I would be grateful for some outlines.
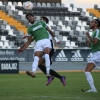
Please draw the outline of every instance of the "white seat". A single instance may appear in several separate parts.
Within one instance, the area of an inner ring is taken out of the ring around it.
[[[67,37],[65,36],[63,36],[63,41],[66,41],[67,43]]]
[[[15,6],[13,4],[11,7],[11,10],[15,11]]]
[[[7,41],[6,38],[6,36],[1,36],[1,41]]]
[[[65,17],[65,21],[69,21],[70,20],[69,17]]]
[[[2,48],[4,46],[2,41],[0,41],[0,47]]]
[[[4,5],[3,4],[1,0],[0,2],[0,6]]]
[[[14,34],[12,30],[9,30],[8,33],[8,35],[14,36]]]
[[[72,7],[68,7],[68,11],[72,11],[71,12],[73,11],[72,8]]]
[[[71,27],[69,26],[67,26],[66,29],[66,31],[71,31]]]
[[[22,15],[21,16],[23,15],[23,11],[18,11],[18,15]]]
[[[62,26],[63,25],[62,21],[58,21],[58,25]]]
[[[82,25],[81,21],[78,21],[77,26],[82,26]]]
[[[82,23],[82,26],[87,26],[86,22],[84,20]]]
[[[49,26],[54,26],[53,23],[53,21],[49,21]]]
[[[83,12],[87,12],[86,8],[83,8],[82,10]]]
[[[62,29],[63,31],[67,31],[66,27],[64,26],[66,25],[62,25]]]
[[[49,3],[47,3],[47,7],[51,7],[51,4]]]
[[[85,12],[85,16],[90,16],[89,12]]]
[[[74,17],[75,22],[76,21],[79,21],[79,18],[78,17]]]
[[[11,29],[10,25],[6,25],[6,30],[11,30]]]
[[[22,2],[18,2],[18,6],[22,6]]]
[[[37,7],[41,7],[42,6],[41,3],[37,3]]]
[[[76,28],[76,31],[81,31],[80,27],[78,25]]]
[[[71,47],[75,47],[75,42],[71,41],[70,45]]]
[[[56,7],[61,7],[60,4],[61,3],[56,3]]]
[[[65,46],[70,47],[70,41],[66,41],[66,42]]]
[[[8,41],[5,41],[4,44],[4,48],[11,48]]]
[[[85,31],[85,27],[83,26],[82,25],[80,31]]]
[[[46,4],[47,3],[42,3],[42,7],[47,7]]]
[[[12,2],[8,1],[8,6],[12,7],[10,6],[12,6]]]

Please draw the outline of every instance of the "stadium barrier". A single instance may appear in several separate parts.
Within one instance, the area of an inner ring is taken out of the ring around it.
[[[55,62],[69,62],[67,61],[72,62],[76,62],[74,61],[78,62],[87,61],[87,59],[89,59],[92,55],[91,50],[89,49],[56,49],[54,54],[52,58],[52,61]],[[33,53],[34,49],[26,49],[24,52],[20,53],[17,52],[17,49],[0,49],[0,61],[5,60],[18,60],[20,62],[33,62]]]

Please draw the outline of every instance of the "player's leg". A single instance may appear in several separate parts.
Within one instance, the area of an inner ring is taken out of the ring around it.
[[[93,69],[95,67],[100,65],[100,52],[95,52],[97,53],[93,53],[92,56],[88,61],[87,66],[85,70],[85,74],[88,84],[89,82],[90,90],[86,91],[87,92],[97,92],[96,88],[95,87],[93,78],[91,74],[91,72]]]
[[[26,71],[27,75],[29,75],[33,77],[34,79],[36,71],[38,65],[39,59],[42,53],[41,51],[35,51],[34,54],[34,60],[32,64],[32,72]]]
[[[85,74],[88,84],[89,82],[90,90],[86,91],[87,92],[97,92],[97,91],[94,85],[94,81],[92,76],[91,73],[92,69],[96,66],[92,63],[88,63],[86,69],[85,70]]]
[[[41,45],[44,44],[40,41],[39,41],[35,43],[37,44],[36,45],[34,49],[34,60],[32,64],[32,72],[26,71],[27,75],[29,75],[33,77],[34,79],[36,71],[36,70],[38,66],[39,59],[41,56],[43,52],[42,53],[43,49]]]
[[[59,79],[60,79],[64,86],[66,85],[65,76],[62,76],[56,72],[54,70],[50,69],[50,73],[51,77],[47,79],[49,80],[47,81],[46,85],[49,85],[54,78],[55,77]],[[45,62],[44,58],[40,58],[39,62],[39,66],[38,66],[43,73],[46,74],[46,68],[44,64]]]
[[[45,63],[46,69],[46,74],[48,78],[50,75],[50,60],[49,55],[51,48],[51,44],[49,39],[45,39],[44,42],[44,48],[43,52],[44,52]]]
[[[49,80],[47,81],[46,85],[49,85],[54,78],[55,77],[59,79],[60,79],[63,84],[64,87],[66,85],[65,76],[62,76],[55,71],[51,69],[50,68],[50,73],[51,77],[47,79]],[[45,75],[46,73],[46,67],[44,65],[40,65],[38,66],[42,71],[42,73],[43,71]],[[53,78],[53,76],[54,76],[54,77]]]

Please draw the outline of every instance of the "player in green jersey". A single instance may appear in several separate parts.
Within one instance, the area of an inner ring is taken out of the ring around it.
[[[56,72],[54,70],[50,69],[50,73],[51,77],[48,78],[46,85],[49,85],[54,78],[55,77],[59,79],[60,79],[63,84],[64,87],[66,85],[65,76],[62,76]],[[49,34],[51,33],[48,32],[50,41],[51,41],[51,47],[52,47],[49,55],[50,59],[50,66],[52,64],[52,60],[51,59],[55,51],[54,48],[53,40],[53,36]],[[39,65],[38,66],[44,74],[46,74],[46,70],[45,63],[44,56],[42,56],[39,61]],[[40,20],[43,20],[47,25],[48,27],[48,22],[49,22],[48,18],[44,16],[40,17]],[[54,38],[56,43],[59,45],[60,42],[59,41],[56,37]],[[30,76],[33,77],[33,75],[28,71],[25,72]],[[27,38],[27,35],[26,35],[22,38]]]
[[[93,31],[92,36],[89,35],[89,32],[86,33],[86,35],[88,39],[86,42],[86,44],[90,46],[92,53],[92,57],[88,60],[87,65],[85,71],[85,75],[87,79],[88,84],[89,82],[90,90],[84,91],[86,92],[97,92],[97,91],[94,84],[93,78],[91,74],[91,70],[92,71],[94,67],[96,67],[100,66],[100,30],[99,29],[100,25],[100,21],[97,19],[93,19],[90,23],[90,29],[94,30]]]
[[[51,48],[51,44],[49,38],[48,40],[48,36],[47,30],[49,31],[50,31],[50,30],[46,25],[44,21],[40,20],[42,21],[35,21],[35,17],[31,14],[27,14],[26,17],[27,20],[32,24],[28,29],[28,36],[27,34],[28,38],[28,41],[22,45],[18,51],[18,52],[22,52],[23,51],[29,46],[33,39],[34,40],[36,41],[36,45],[34,49],[34,61],[32,65],[32,72],[30,72],[33,76],[34,78],[35,76],[36,71],[38,64],[39,59],[41,56],[43,52],[45,55],[46,72],[47,77],[50,77],[50,62],[49,55]],[[47,29],[46,31],[46,27],[47,27]]]

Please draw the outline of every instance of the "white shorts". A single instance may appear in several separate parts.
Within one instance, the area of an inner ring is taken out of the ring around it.
[[[34,48],[34,52],[39,51],[43,51],[46,47],[51,48],[51,43],[49,39],[43,39],[38,41],[37,40],[35,47]]]
[[[92,53],[92,57],[89,59],[87,63],[94,63],[95,65],[95,67],[100,67],[100,51],[96,51],[98,52]]]

